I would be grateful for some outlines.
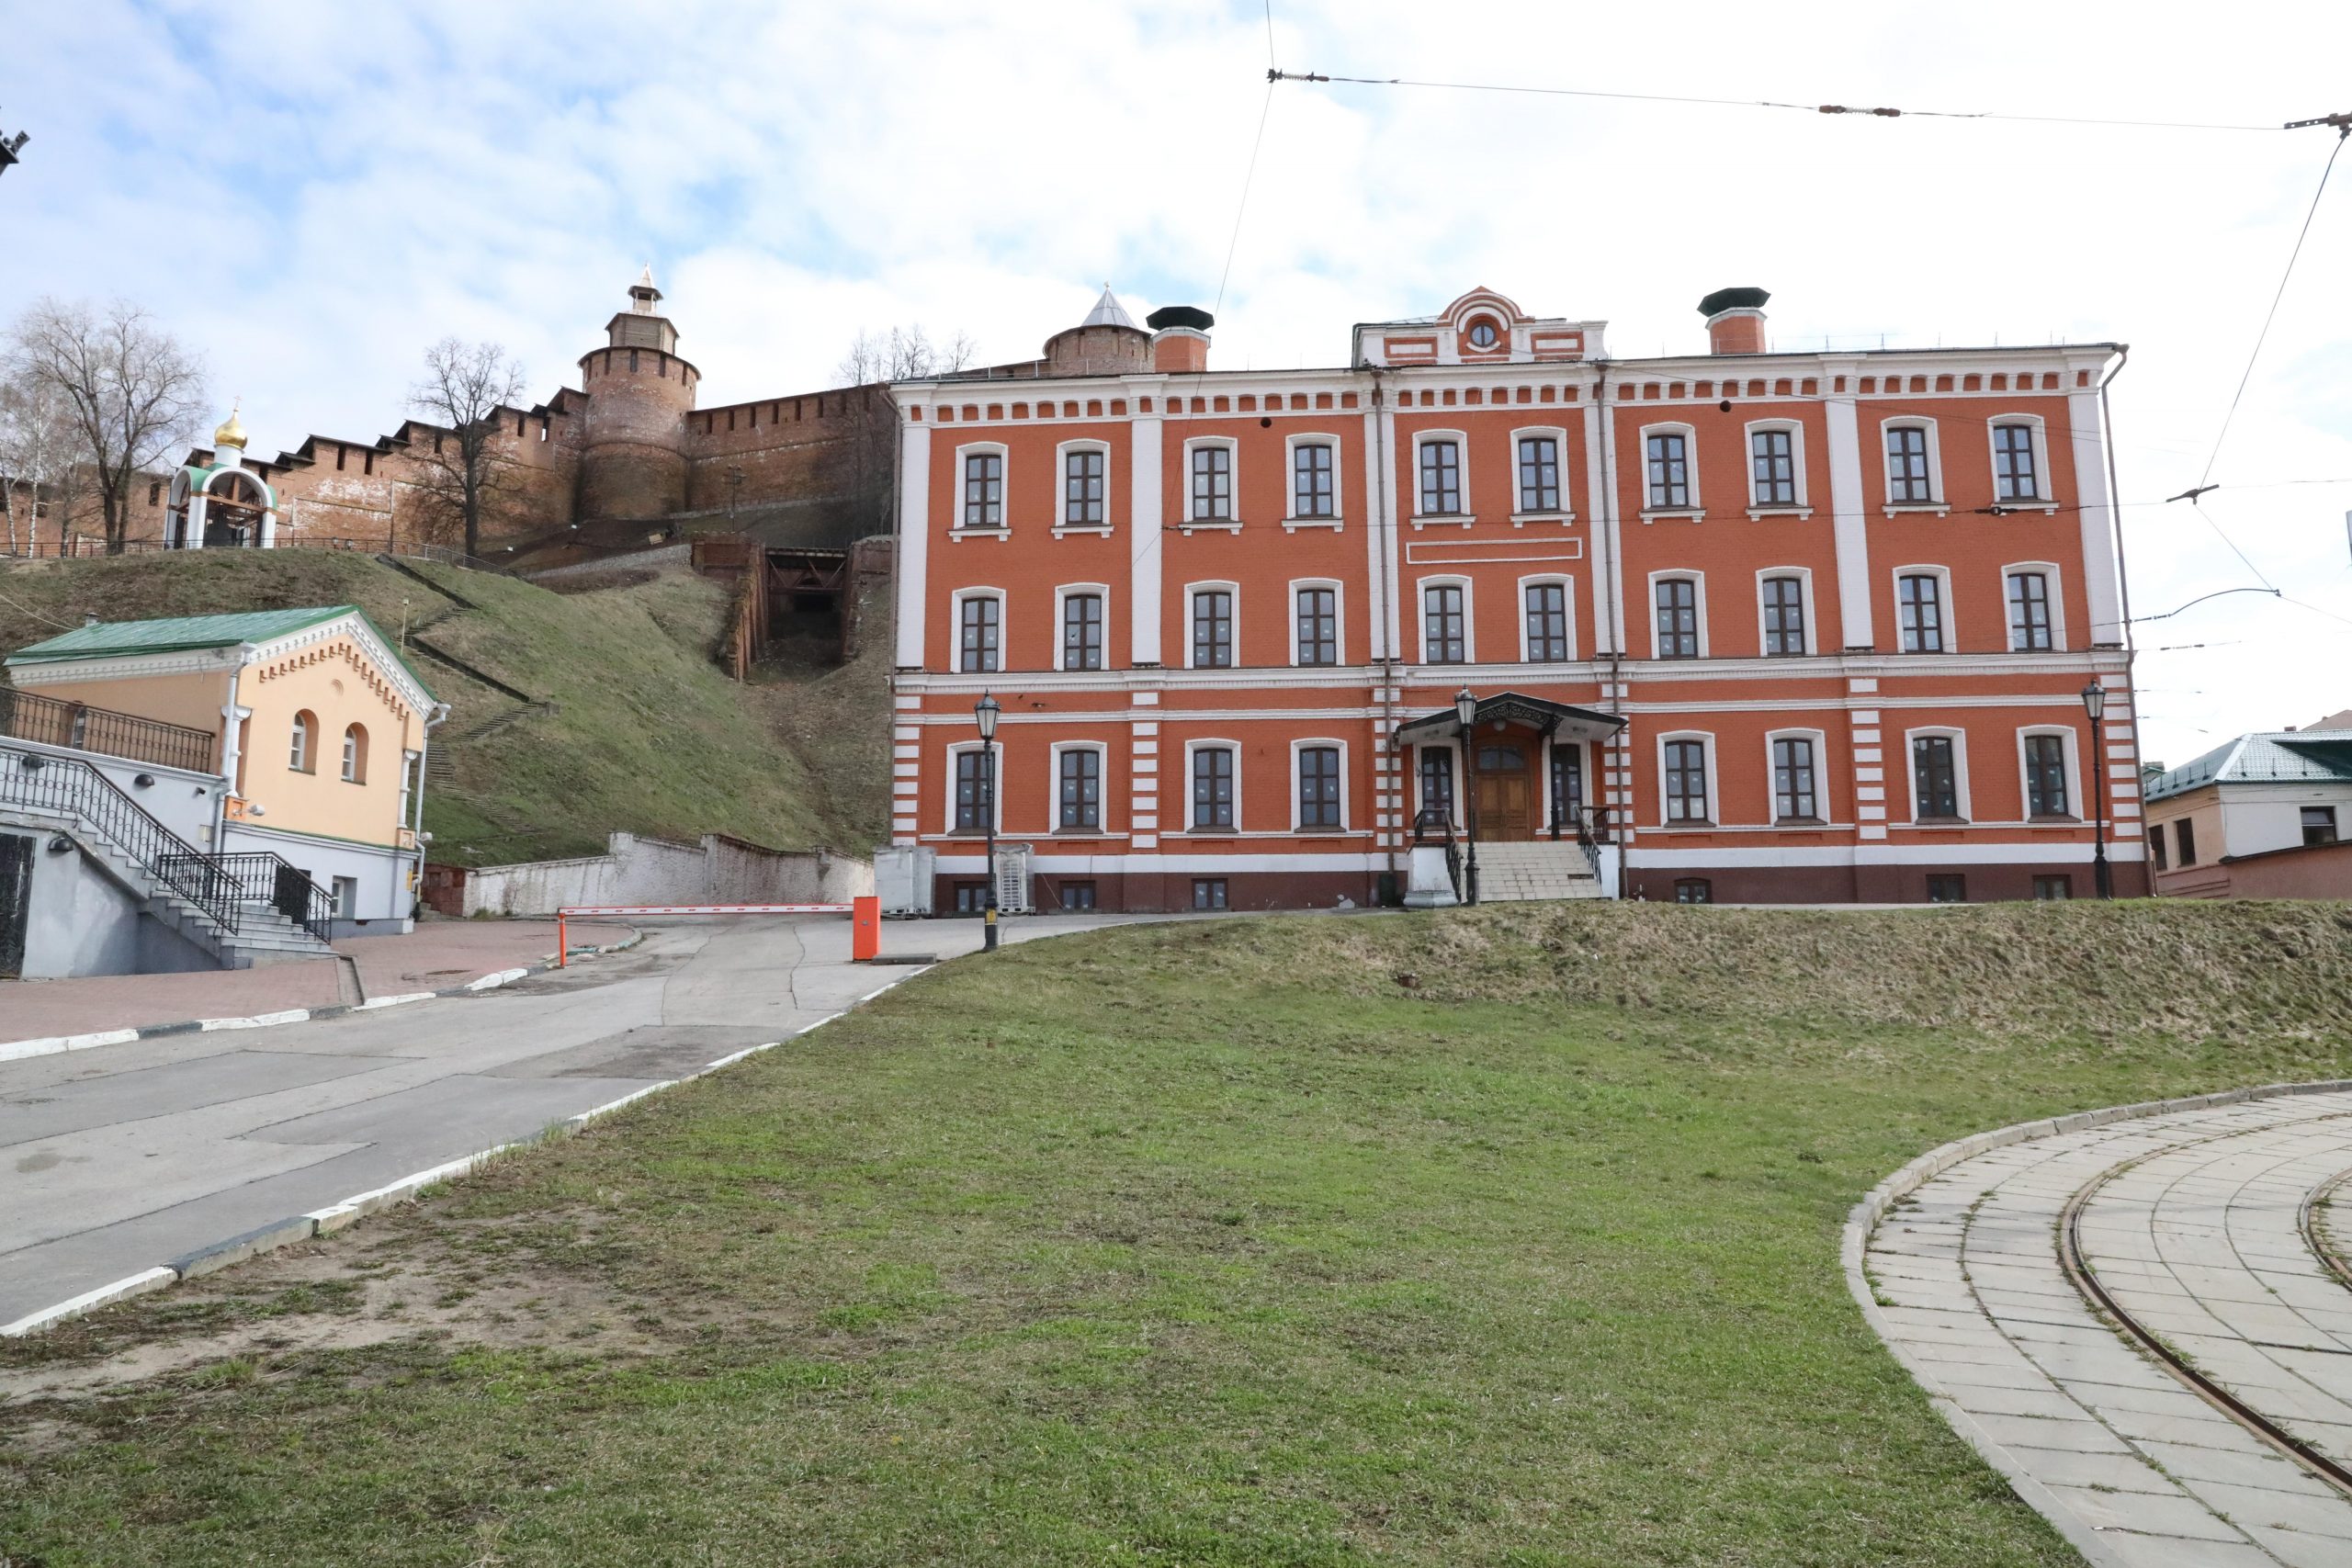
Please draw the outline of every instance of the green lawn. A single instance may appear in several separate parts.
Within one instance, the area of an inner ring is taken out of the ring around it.
[[[1859,1194],[1928,1145],[2026,1116],[2352,1067],[2352,914],[2340,906],[2080,906],[1866,914],[1555,907],[1444,915],[1245,919],[1112,931],[959,961],[797,1043],[523,1156],[330,1243],[143,1301],[0,1356],[8,1378],[212,1334],[224,1352],[110,1391],[0,1409],[0,1546],[56,1568],[83,1563],[1953,1564],[2064,1563],[2072,1552],[1951,1435],[1859,1318],[1838,1265],[1838,1227]]]

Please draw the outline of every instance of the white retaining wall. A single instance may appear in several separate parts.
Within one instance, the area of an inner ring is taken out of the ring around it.
[[[472,869],[465,881],[464,914],[549,915],[561,907],[581,905],[842,902],[875,890],[872,863],[823,851],[779,852],[722,835],[705,835],[697,846],[614,831],[605,855]]]

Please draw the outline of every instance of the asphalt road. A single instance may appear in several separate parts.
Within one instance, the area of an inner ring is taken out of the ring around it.
[[[0,1324],[240,1234],[516,1138],[747,1047],[785,1038],[916,971],[851,964],[847,920],[815,916],[679,921],[651,929],[641,947],[492,992],[266,1029],[164,1037],[0,1064]],[[932,921],[888,926],[884,952],[959,955],[980,944],[977,921]],[[1007,921],[1005,938],[1017,942],[1121,921],[1106,916]]]

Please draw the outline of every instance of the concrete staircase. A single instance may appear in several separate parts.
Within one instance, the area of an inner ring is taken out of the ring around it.
[[[1479,897],[1483,903],[1591,899],[1607,897],[1583,849],[1571,838],[1556,841],[1547,840],[1479,843],[1476,852],[1479,870]]]

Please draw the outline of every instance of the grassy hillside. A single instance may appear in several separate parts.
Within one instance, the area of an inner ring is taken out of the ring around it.
[[[395,638],[405,623],[435,647],[560,711],[543,715],[419,653],[413,660],[453,715],[438,731],[425,811],[435,859],[474,864],[597,852],[614,829],[683,838],[718,830],[778,847],[805,847],[831,838],[817,785],[778,731],[766,697],[728,682],[707,657],[723,609],[721,587],[677,570],[601,592],[563,595],[515,580],[425,565],[417,569],[480,606],[468,610],[367,556],[311,550],[194,552],[22,565],[0,571],[0,650],[13,649],[79,623],[85,613],[116,619],[354,602]],[[887,755],[881,710],[871,716],[871,747]]]
[[[1946,1139],[2036,1116],[2266,1081],[2337,1077],[2352,1066],[2352,919],[2343,906],[2074,906],[1827,915],[1652,907],[1229,919],[1104,931],[955,962],[785,1047],[637,1105],[582,1136],[526,1149],[415,1207],[0,1349],[0,1537],[53,1564],[578,1562],[1506,1568],[2056,1568],[2081,1561],[1949,1429],[1862,1321],[1839,1271],[1839,1227],[1852,1201],[1894,1168]],[[4,1401],[73,1367],[79,1390]]]

